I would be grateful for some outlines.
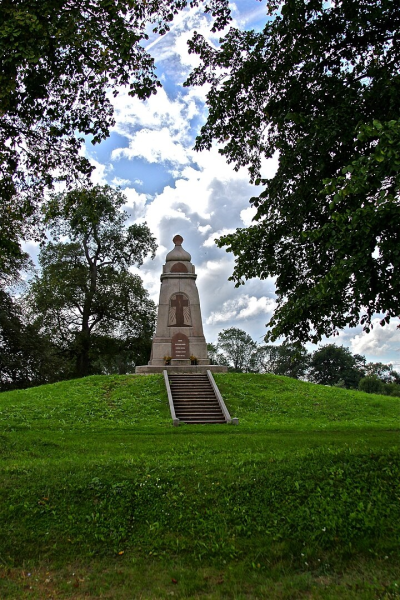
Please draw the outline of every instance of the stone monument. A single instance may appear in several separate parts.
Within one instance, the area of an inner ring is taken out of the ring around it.
[[[149,365],[136,367],[136,373],[156,373],[165,370],[178,373],[203,372],[210,370],[214,372],[226,372],[228,367],[211,365],[208,358],[206,341],[203,332],[199,296],[196,284],[195,268],[191,261],[191,256],[182,246],[183,239],[180,235],[176,235],[173,240],[175,247],[167,255],[161,278],[161,284],[156,332],[152,342],[152,350]]]

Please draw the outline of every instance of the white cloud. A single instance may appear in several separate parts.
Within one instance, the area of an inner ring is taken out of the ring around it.
[[[272,157],[273,158],[266,158],[262,155],[261,162],[261,167],[260,169],[262,178],[269,179],[274,177],[277,171],[279,164],[279,151],[276,151]]]
[[[245,321],[261,314],[263,315],[272,314],[272,313],[276,307],[275,299],[269,297],[263,296],[259,298],[245,294],[235,299],[228,300],[224,302],[220,310],[212,312],[210,316],[206,319],[207,324],[225,323],[229,321]]]
[[[146,209],[147,197],[144,193],[139,193],[133,188],[128,187],[123,190],[123,194],[126,196],[127,200],[125,207],[131,209],[130,212],[131,217],[135,220],[144,220]]]
[[[179,96],[174,99],[169,98],[165,90],[161,89],[145,101],[130,97],[126,90],[122,89],[120,93],[113,101],[116,122],[113,131],[130,139],[133,133],[141,129],[158,130],[167,127],[175,137],[180,140],[186,139],[190,125],[190,120],[198,114],[199,110],[194,96],[189,95]]]
[[[90,163],[96,168],[92,172],[90,177],[93,184],[98,185],[105,185],[107,182],[107,176],[113,169],[112,165],[103,164],[99,162],[92,157],[88,156]]]
[[[188,164],[190,160],[189,157],[190,153],[182,145],[176,137],[172,134],[168,128],[164,127],[159,130],[142,129],[134,134],[130,139],[128,148],[121,148],[115,149],[112,153],[112,159],[116,160],[122,157],[130,159],[138,157],[143,158],[151,163],[158,163],[168,161],[182,165]]]
[[[243,11],[242,6],[238,7],[236,3],[231,3],[232,13],[236,21],[239,28],[246,29],[253,28],[252,22],[257,22],[261,20],[265,20],[267,10],[264,4],[260,7],[250,9],[252,10]]]
[[[205,235],[208,231],[212,229],[211,225],[209,224],[208,224],[204,226],[198,226],[198,231],[203,235]]]
[[[244,225],[244,226],[248,227],[252,224],[252,220],[255,215],[257,211],[257,209],[253,206],[247,207],[249,208],[243,209],[240,213],[240,217]]]
[[[399,358],[400,348],[400,331],[398,327],[400,323],[400,319],[394,319],[388,324],[383,327],[379,325],[380,318],[373,319],[373,329],[368,333],[362,332],[356,335],[350,342],[350,347],[352,352],[382,359],[390,354]]]
[[[260,298],[246,296],[247,305],[241,309],[237,316],[237,319],[245,319],[252,318],[258,315],[263,314],[272,314],[276,307],[276,303],[274,299],[264,296]]]
[[[111,182],[113,186],[119,186],[117,187],[129,185],[132,182],[128,179],[124,179],[119,177],[114,177]]]
[[[204,14],[202,5],[200,7],[189,9],[182,12],[176,16],[170,30],[165,36],[156,38],[147,45],[146,50],[150,51],[158,63],[167,63],[164,68],[168,68],[171,64],[175,65],[177,58],[180,70],[175,69],[175,75],[187,72],[187,67],[193,68],[199,64],[199,59],[197,55],[188,53],[187,41],[192,37],[194,31],[201,34],[211,43],[216,46],[220,37],[225,33],[223,31],[214,33],[210,31],[211,20],[210,17]],[[235,20],[230,24],[235,27]]]
[[[234,233],[235,229],[225,229],[227,228],[217,231],[213,232],[203,243],[204,248],[205,247],[213,247],[215,244],[215,239],[221,236],[231,234],[229,233]]]

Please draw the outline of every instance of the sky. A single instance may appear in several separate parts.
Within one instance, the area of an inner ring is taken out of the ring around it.
[[[200,9],[192,9],[180,14],[175,20],[169,33],[162,37],[150,37],[146,47],[154,58],[163,89],[146,101],[130,98],[124,88],[114,101],[116,122],[109,139],[97,146],[86,145],[86,154],[96,167],[93,177],[96,183],[120,186],[127,198],[126,209],[132,222],[147,222],[159,245],[156,259],[146,260],[139,272],[152,299],[158,304],[161,272],[166,253],[173,248],[172,238],[179,233],[184,239],[183,246],[191,255],[196,268],[205,336],[208,342],[216,342],[219,331],[233,326],[245,330],[257,343],[263,343],[267,323],[276,305],[274,281],[253,279],[237,289],[228,279],[233,270],[233,256],[215,245],[214,239],[225,233],[250,224],[254,213],[248,199],[258,193],[250,183],[246,168],[235,172],[218,153],[218,147],[197,154],[193,149],[195,137],[206,118],[205,88],[184,88],[182,84],[193,67],[197,65],[198,58],[187,53],[187,41],[195,30],[202,33],[212,43],[217,44],[219,35],[210,33],[209,21]],[[390,363],[400,370],[400,332],[397,328],[399,321],[395,320],[383,328],[376,323],[370,334],[363,333],[361,327],[342,331],[338,337],[321,342],[348,346],[352,352],[366,355],[368,360]],[[266,20],[266,1],[238,0],[233,5],[233,25],[243,28],[261,29]],[[263,164],[263,177],[272,177],[277,167],[278,155]],[[308,351],[317,349],[309,343]]]

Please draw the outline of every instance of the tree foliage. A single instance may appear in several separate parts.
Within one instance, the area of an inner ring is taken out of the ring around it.
[[[312,354],[310,362],[310,369],[308,377],[310,381],[320,384],[333,386],[339,384],[344,387],[349,388],[357,388],[359,381],[364,376],[363,367],[365,363],[365,358],[360,355],[352,355],[349,349],[342,346],[338,346],[334,344],[327,344],[322,346]]]
[[[66,357],[50,339],[40,331],[40,327],[37,322],[29,320],[23,310],[23,306],[14,299],[4,290],[0,289],[0,390],[3,391],[8,389],[21,388],[52,382],[64,378],[69,375]]]
[[[269,339],[274,340],[282,335],[293,341],[319,341],[323,335],[331,336],[344,326],[354,326],[360,321],[368,332],[374,312],[383,314],[381,326],[400,313],[400,228],[399,186],[400,182],[400,6],[391,0],[340,0],[328,3],[321,0],[273,0],[268,3],[271,17],[261,32],[230,29],[218,48],[213,48],[197,33],[190,43],[190,50],[200,55],[201,65],[194,70],[187,83],[201,85],[208,82],[211,86],[207,96],[209,117],[196,142],[197,150],[209,149],[215,139],[221,144],[221,152],[236,168],[248,165],[252,181],[265,188],[251,201],[257,210],[254,225],[221,237],[217,245],[234,253],[237,262],[232,278],[238,285],[252,277],[276,277],[278,307],[270,322]],[[262,160],[273,156],[277,151],[279,155],[278,171],[270,180],[261,176]]]
[[[227,362],[231,369],[237,372],[250,372],[254,370],[253,366],[254,356],[257,346],[257,344],[252,340],[251,336],[244,331],[234,327],[232,327],[222,331],[218,335],[218,341],[217,345],[218,351],[222,352]]]
[[[297,379],[305,376],[309,366],[309,354],[304,347],[291,344],[274,345],[269,344],[258,347],[256,354],[255,361],[258,371],[291,377]]]
[[[218,346],[215,344],[211,343],[207,343],[207,355],[210,360],[211,365],[220,365],[229,366],[227,359],[223,353],[219,351]]]
[[[382,394],[384,390],[384,383],[375,375],[371,375],[366,377],[361,378],[358,385],[358,389],[367,393],[371,393]]]
[[[141,44],[148,38],[148,25],[153,25],[154,31],[162,34],[166,32],[175,15],[189,5],[204,4],[204,10],[214,14],[214,27],[223,27],[229,17],[228,0],[150,0],[138,2],[127,0],[40,0],[3,0],[0,4],[0,199],[0,229],[8,235],[0,235],[0,256],[19,254],[19,237],[26,234],[28,224],[30,236],[37,214],[34,207],[42,200],[44,188],[51,186],[55,178],[71,182],[78,176],[87,176],[92,168],[79,151],[85,134],[95,143],[107,137],[114,122],[111,95],[117,95],[121,86],[127,86],[131,95],[144,99],[155,93],[159,83],[156,76],[153,59]]]
[[[135,224],[125,227],[127,215],[121,208],[126,200],[122,193],[107,186],[88,189],[79,189],[63,194],[55,195],[45,206],[45,221],[55,238],[43,247],[39,256],[41,271],[32,284],[30,290],[31,302],[44,330],[62,347],[68,348],[76,358],[76,375],[81,376],[89,374],[99,362],[99,347],[107,345],[109,355],[112,347],[111,338],[120,355],[127,354],[125,362],[134,360],[135,350],[142,349],[153,333],[155,314],[155,306],[144,289],[140,277],[131,273],[129,267],[141,265],[146,254],[154,255],[156,244],[147,226]],[[64,236],[68,236],[68,241],[60,241]]]
[[[366,376],[375,376],[379,378],[382,382],[387,383],[395,383],[400,384],[400,374],[394,370],[392,364],[387,364],[379,362],[371,362],[366,364]]]

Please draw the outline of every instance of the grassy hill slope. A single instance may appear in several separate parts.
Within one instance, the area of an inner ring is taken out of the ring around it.
[[[282,377],[247,374],[228,374],[215,377],[232,416],[240,417],[240,426],[172,426],[162,376],[99,376],[0,394],[0,598],[142,598],[176,597],[361,598],[395,598],[400,587],[398,564],[400,524],[399,399],[314,385]]]

